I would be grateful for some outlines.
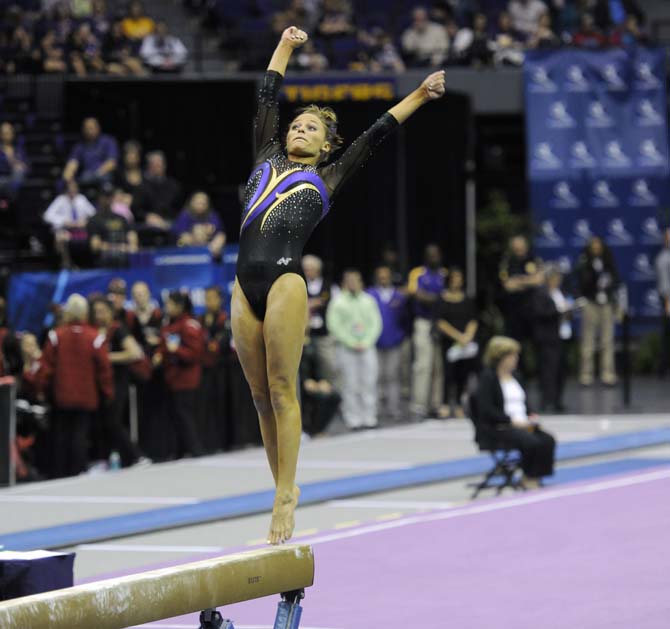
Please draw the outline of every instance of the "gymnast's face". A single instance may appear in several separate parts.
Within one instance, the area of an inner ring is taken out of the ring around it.
[[[287,150],[290,157],[309,158],[311,163],[317,163],[321,158],[323,152],[327,153],[331,151],[331,146],[326,137],[326,129],[324,124],[315,114],[303,113],[294,119],[290,125],[287,135]]]

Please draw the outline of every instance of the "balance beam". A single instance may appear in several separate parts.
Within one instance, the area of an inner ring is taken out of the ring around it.
[[[8,629],[118,629],[262,597],[301,589],[312,585],[314,577],[314,558],[311,546],[286,545],[256,550],[88,584],[7,601],[0,604],[0,628]]]

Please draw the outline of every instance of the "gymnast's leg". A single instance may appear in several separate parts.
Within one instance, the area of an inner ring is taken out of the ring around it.
[[[301,417],[296,388],[298,370],[302,352],[307,319],[307,294],[304,280],[296,273],[288,273],[279,277],[274,283],[268,295],[266,313],[263,327],[267,368],[267,374],[271,403],[276,423],[276,436],[278,469],[275,499],[269,536],[270,544],[282,543],[291,537],[294,527],[294,513],[300,492],[295,484],[297,462],[301,436]]]
[[[236,280],[233,290],[231,306],[231,318],[233,335],[236,349],[244,374],[250,388],[255,407],[258,413],[261,432],[266,453],[276,486],[278,474],[278,462],[276,424],[272,408],[267,376],[266,358],[263,334],[263,323],[257,319]]]

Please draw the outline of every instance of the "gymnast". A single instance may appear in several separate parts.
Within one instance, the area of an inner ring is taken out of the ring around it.
[[[421,106],[445,93],[445,76],[443,70],[430,74],[418,88],[384,114],[346,150],[339,160],[321,166],[343,142],[337,132],[337,118],[333,109],[311,105],[299,111],[281,142],[278,127],[278,95],[291,53],[309,40],[307,34],[293,25],[284,31],[269,63],[260,92],[255,127],[256,163],[246,186],[240,236],[237,270],[231,305],[234,343],[258,413],[262,437],[275,485],[275,496],[267,543],[280,545],[293,535],[294,513],[301,492],[294,483],[301,435],[301,419],[296,384],[308,314],[306,285],[301,269],[301,257],[304,245],[342,186],[391,132]]]

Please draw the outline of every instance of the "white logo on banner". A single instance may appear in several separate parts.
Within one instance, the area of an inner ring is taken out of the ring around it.
[[[638,104],[636,111],[637,116],[636,118],[638,126],[660,126],[664,124],[664,118],[659,111],[657,111],[652,102],[648,99],[643,99]]]
[[[642,235],[641,239],[644,244],[648,244],[659,245],[663,244],[664,238],[663,232],[661,230],[656,217],[648,217],[643,222],[641,227]]]
[[[666,162],[665,156],[660,152],[653,139],[643,140],[640,144],[639,151],[640,156],[639,161],[640,165],[645,166],[664,166]]]
[[[614,126],[614,121],[605,108],[603,104],[598,101],[592,101],[589,106],[586,121],[586,126],[592,128],[608,128]]]
[[[547,123],[548,127],[553,128],[572,128],[576,126],[576,120],[570,115],[564,102],[560,101],[556,101],[551,106],[549,112],[549,117]]]
[[[551,170],[560,169],[562,166],[562,162],[553,152],[551,146],[548,142],[543,142],[536,145],[532,162],[532,166],[537,169]]]
[[[619,141],[615,141],[608,142],[605,148],[605,157],[604,162],[607,166],[616,168],[627,167],[631,165],[631,160],[624,152]]]
[[[607,85],[608,91],[622,91],[627,89],[626,84],[619,74],[619,71],[615,64],[606,64],[603,69],[602,75]]]
[[[557,208],[575,208],[580,205],[579,200],[572,191],[569,182],[565,181],[561,181],[556,183],[553,189],[553,196],[550,201],[550,206]]]
[[[577,141],[572,145],[571,152],[570,166],[577,168],[589,168],[595,166],[596,162],[595,158],[591,155],[585,142],[581,141]]]
[[[613,246],[621,246],[633,244],[633,238],[626,228],[623,219],[619,218],[615,218],[608,223],[607,230],[607,243]]]
[[[593,184],[592,195],[592,204],[594,207],[605,208],[619,207],[620,203],[618,198],[611,190],[608,182],[604,180],[598,180]]]
[[[635,256],[633,264],[634,268],[633,279],[640,281],[654,280],[656,275],[648,255],[644,253]]]
[[[587,92],[591,90],[591,87],[588,81],[584,75],[582,67],[577,65],[572,65],[568,67],[566,74],[567,79],[566,84],[566,88],[568,92]]]
[[[662,305],[660,296],[655,289],[650,289],[645,292],[643,303],[642,314],[646,316],[660,316],[662,312]]]
[[[637,82],[636,88],[641,89],[656,89],[662,86],[662,82],[654,73],[650,63],[642,61],[635,65],[635,70]]]
[[[633,182],[632,186],[631,195],[629,199],[629,203],[631,206],[642,207],[653,207],[658,205],[658,198],[650,189],[647,180],[643,179],[638,179]]]
[[[564,243],[563,240],[556,231],[553,221],[547,220],[541,222],[539,228],[539,235],[537,239],[537,245],[545,247],[562,247]]]
[[[590,228],[589,220],[581,219],[574,223],[573,228],[573,236],[570,243],[574,246],[584,246],[594,235]]]
[[[531,92],[552,93],[557,92],[557,85],[550,77],[545,67],[537,67],[530,72],[530,76],[531,82],[529,88]]]

